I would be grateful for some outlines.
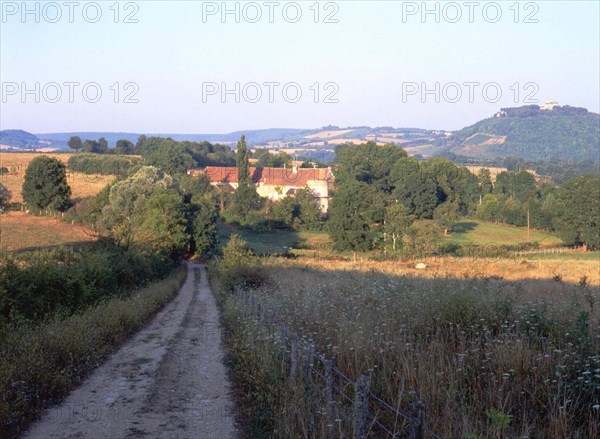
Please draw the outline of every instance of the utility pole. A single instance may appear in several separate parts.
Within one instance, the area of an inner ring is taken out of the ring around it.
[[[530,235],[530,210],[528,207],[527,212],[527,228],[528,240],[529,244],[531,242]]]

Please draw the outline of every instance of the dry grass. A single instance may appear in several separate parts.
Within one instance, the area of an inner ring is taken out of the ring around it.
[[[536,438],[597,437],[600,381],[599,330],[600,332],[599,288],[548,281],[511,282],[497,279],[435,279],[386,273],[368,266],[348,263],[310,265],[297,261],[272,260],[247,272],[248,279],[239,278],[264,309],[270,310],[304,341],[314,343],[317,351],[336,360],[337,367],[353,380],[363,373],[371,377],[373,392],[406,413],[411,402],[421,399],[427,406],[427,426],[444,437]],[[326,431],[325,404],[323,399],[306,393],[303,384],[290,382],[276,348],[279,337],[234,295],[224,293],[221,297],[236,378],[252,396],[248,398],[248,414],[264,437],[323,437]],[[348,437],[353,430],[343,419],[335,428],[335,437]],[[381,412],[376,415],[390,427],[404,431],[395,418]],[[351,406],[342,404],[343,410],[351,417]],[[371,437],[384,437],[374,430]]]
[[[34,216],[23,212],[11,212],[0,215],[0,250],[15,251],[23,249],[29,249],[40,248],[68,243],[90,242],[96,239],[94,233],[84,227],[67,223],[55,218]]]
[[[364,272],[375,271],[398,275],[406,275],[427,278],[488,278],[493,277],[512,281],[521,280],[559,280],[570,283],[578,283],[585,276],[590,285],[600,285],[600,260],[540,260],[518,259],[477,259],[444,257],[426,258],[417,260],[393,261],[376,261],[359,259],[355,262],[344,260],[327,260],[305,257],[298,260],[297,264],[327,270],[356,270]],[[420,261],[426,264],[427,268],[423,270],[416,269],[415,265]]]
[[[26,170],[30,161],[37,157],[44,155],[58,159],[66,164],[72,153],[26,153],[0,152],[0,167],[6,167],[10,173],[0,176],[0,180],[12,193],[12,202],[22,202],[21,190]],[[91,175],[75,172],[67,171],[68,182],[71,188],[73,197],[76,198],[96,195],[101,190],[109,183],[114,180],[114,176]]]
[[[352,130],[330,130],[328,131],[323,131],[313,134],[306,136],[305,137],[305,138],[310,139],[328,139],[334,137],[335,137],[346,134],[352,132]]]

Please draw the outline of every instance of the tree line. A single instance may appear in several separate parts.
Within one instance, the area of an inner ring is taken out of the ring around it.
[[[377,249],[396,250],[402,245],[414,253],[431,252],[431,248],[421,248],[427,243],[436,244],[441,234],[447,234],[460,216],[477,217],[483,220],[525,226],[529,217],[531,227],[556,231],[567,244],[598,247],[600,243],[598,233],[600,222],[600,178],[593,175],[576,178],[560,188],[550,183],[538,184],[534,176],[526,171],[500,173],[493,184],[489,170],[483,169],[478,176],[446,159],[438,158],[419,160],[407,156],[404,150],[393,145],[379,146],[372,142],[360,145],[345,145],[337,147],[335,161],[336,189],[330,208],[327,228],[337,250],[365,251]]]
[[[190,168],[210,166],[233,166],[235,162],[235,156],[229,146],[207,142],[176,141],[171,138],[166,138],[154,136],[148,137],[142,134],[135,144],[127,139],[122,139],[117,141],[114,148],[109,148],[108,143],[104,138],[83,141],[77,136],[72,136],[67,143],[72,150],[96,154],[135,155],[141,155],[146,165],[156,166],[173,175],[186,173]]]
[[[57,160],[41,156],[30,163],[23,188],[23,198],[28,205],[40,209],[68,210],[68,216],[96,229],[108,232],[115,241],[126,247],[136,242],[176,257],[194,253],[206,258],[218,251],[216,224],[217,218],[259,232],[267,232],[279,227],[291,227],[301,229],[327,229],[337,250],[367,251],[378,249],[393,252],[404,251],[418,254],[432,252],[443,234],[449,234],[460,217],[478,218],[482,220],[555,231],[569,245],[599,246],[598,177],[593,175],[576,178],[559,187],[551,183],[538,183],[533,175],[525,171],[509,171],[498,174],[494,183],[488,170],[484,168],[476,175],[446,159],[440,158],[421,160],[408,156],[404,150],[392,144],[381,146],[371,142],[359,145],[339,145],[334,163],[335,189],[327,217],[323,217],[310,190],[306,188],[278,202],[259,197],[250,176],[250,152],[242,135],[235,156],[227,146],[224,161],[237,167],[239,184],[235,193],[226,187],[213,187],[205,176],[191,177],[185,174],[190,165],[219,151],[208,152],[210,145],[142,137],[138,141],[145,155],[144,164],[155,165],[133,168],[135,172],[119,179],[95,197],[72,202],[66,178],[44,183],[42,179],[64,174],[64,165]],[[169,154],[175,149],[183,154]]]

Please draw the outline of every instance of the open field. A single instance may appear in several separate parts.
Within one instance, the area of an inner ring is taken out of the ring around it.
[[[376,254],[357,254],[357,260],[353,261],[353,252],[336,253],[330,250],[331,242],[326,232],[292,231],[288,230],[271,233],[255,233],[237,229],[225,223],[219,223],[219,234],[222,245],[232,233],[239,233],[257,255],[280,254],[290,252],[299,258],[300,263],[329,270],[342,270],[380,271],[386,273],[416,276],[427,278],[443,277],[460,278],[481,278],[494,277],[509,280],[547,280],[558,279],[570,283],[578,283],[584,276],[591,285],[600,285],[600,252],[551,254],[546,255],[534,254],[510,258],[484,258],[432,257],[416,259],[407,258],[401,259],[375,260]],[[460,243],[506,245],[512,245],[524,242],[520,239],[526,235],[526,230],[517,227],[472,221],[476,226],[443,239]],[[543,232],[532,232],[532,240],[536,239],[543,245],[557,245],[562,242],[553,235]],[[419,262],[424,262],[428,267],[420,271],[414,267]]]
[[[52,217],[38,217],[22,212],[10,212],[0,215],[0,250],[15,251],[26,249],[35,249],[64,244],[87,242],[92,241],[96,239],[92,231],[78,225],[73,225]]]
[[[528,237],[526,228],[500,224],[496,224],[469,219],[470,220],[464,220],[455,225],[449,237],[443,239],[448,242],[454,242],[460,244],[478,244],[513,245],[527,242]],[[544,231],[531,230],[531,242],[537,242],[543,246],[552,246],[564,244],[557,236]]]
[[[410,413],[410,404],[421,400],[426,406],[426,428],[443,437],[528,437],[533,438],[598,437],[599,369],[600,314],[597,305],[600,294],[598,287],[537,280],[511,281],[496,279],[425,278],[417,274],[388,272],[357,264],[296,261],[273,259],[231,277],[226,271],[220,289],[226,331],[236,382],[252,395],[246,398],[244,408],[252,433],[285,431],[288,437],[328,437],[352,437],[353,407],[341,394],[354,395],[353,385],[335,371],[333,378],[333,408],[328,408],[323,360],[314,358],[313,368],[306,368],[312,343],[316,354],[335,361],[335,368],[354,383],[361,375],[369,377],[371,393],[401,413]],[[406,437],[408,423],[370,396],[369,414],[400,437]],[[290,340],[297,340],[297,373],[292,380],[293,356],[279,346],[290,346]],[[380,427],[369,421],[369,437],[387,437]],[[231,285],[240,285],[245,294],[231,294]]]
[[[12,202],[22,202],[21,191],[24,178],[27,167],[30,161],[36,157],[43,155],[59,159],[66,164],[72,153],[26,153],[0,152],[0,168],[5,166],[8,170],[8,174],[4,175],[0,175],[0,181],[12,192]],[[70,185],[73,198],[92,196],[96,194],[115,178],[113,176],[91,175],[75,172],[67,171],[68,184]]]
[[[600,262],[600,251],[594,251],[596,252],[576,253],[569,253],[547,254],[535,254],[527,256],[528,259],[535,260],[570,260],[589,261],[593,261]],[[599,267],[600,270],[600,264]]]
[[[414,276],[424,278],[472,278],[476,279],[495,278],[514,281],[519,280],[557,280],[568,283],[577,284],[585,277],[588,284],[600,286],[600,260],[582,260],[574,259],[540,260],[523,258],[513,259],[504,258],[494,259],[485,258],[475,259],[471,258],[433,257],[414,260],[384,261],[376,261],[358,258],[356,262],[346,259],[329,259],[319,257],[317,252],[317,257],[301,257],[298,263],[325,270],[343,270],[369,272],[373,271],[397,275]],[[414,268],[418,262],[425,263],[427,267],[423,269]]]
[[[271,252],[270,248],[288,247],[315,250],[321,250],[331,247],[331,242],[326,232],[300,232],[289,230],[283,230],[272,233],[254,233],[246,231],[239,231],[230,225],[221,222],[219,229],[221,240],[228,238],[231,233],[239,233],[257,253],[262,254]],[[442,242],[450,242],[460,244],[495,245],[515,245],[527,242],[527,229],[509,225],[488,223],[469,219],[458,223],[448,237],[444,237]],[[542,246],[558,246],[564,243],[558,237],[547,232],[531,230],[531,242],[537,242]],[[343,254],[343,256],[351,255],[350,251]]]
[[[353,131],[351,130],[330,130],[328,131],[323,131],[313,134],[305,136],[305,138],[310,139],[328,139],[330,138],[340,136]]]

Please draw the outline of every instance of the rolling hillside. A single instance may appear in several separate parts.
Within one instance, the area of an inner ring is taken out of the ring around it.
[[[446,143],[445,150],[457,155],[482,159],[514,157],[530,160],[542,160],[552,158],[579,160],[600,160],[600,115],[589,112],[585,109],[566,106],[556,107],[551,110],[541,110],[537,105],[524,107],[503,109],[493,117],[482,120],[453,134]]]
[[[328,161],[333,159],[335,146],[344,143],[360,143],[372,141],[378,144],[393,143],[405,149],[408,154],[425,157],[444,156],[454,160],[476,162],[509,157],[536,161],[551,160],[600,161],[600,115],[581,108],[566,106],[557,106],[550,110],[543,110],[537,105],[515,108],[504,108],[495,115],[455,132],[406,128],[357,126],[345,128],[331,125],[316,129],[297,129],[277,128],[237,131],[225,134],[162,134],[144,133],[148,136],[170,137],[177,141],[204,141],[234,145],[244,133],[250,148],[265,148],[277,151],[284,151],[300,159]],[[135,143],[142,133],[118,132],[75,132],[31,134],[21,130],[6,130],[0,132],[0,144],[7,145],[16,150],[25,149],[53,148],[68,150],[67,141],[72,136],[95,140],[104,137],[111,148],[120,139],[127,139]]]

